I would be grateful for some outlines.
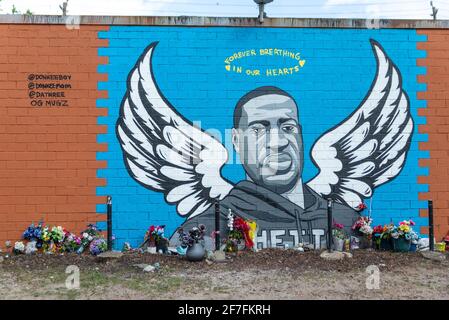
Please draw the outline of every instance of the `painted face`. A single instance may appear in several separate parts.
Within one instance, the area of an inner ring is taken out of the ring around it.
[[[284,193],[292,189],[302,174],[303,162],[303,144],[296,103],[291,98],[276,94],[266,94],[252,99],[242,106],[243,110],[239,123],[239,128],[234,128],[234,146],[239,155],[247,174],[255,183],[263,186],[277,193]]]

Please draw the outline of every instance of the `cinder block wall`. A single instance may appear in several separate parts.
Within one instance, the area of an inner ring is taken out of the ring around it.
[[[448,232],[449,216],[449,185],[448,181],[449,173],[449,72],[449,58],[448,51],[449,30],[445,29],[439,30],[427,30],[418,30],[417,33],[427,36],[427,41],[418,44],[419,49],[426,50],[427,56],[423,59],[418,59],[418,65],[426,67],[427,72],[418,78],[418,82],[426,84],[427,90],[419,94],[419,98],[427,101],[427,107],[420,110],[421,115],[426,117],[426,124],[419,126],[419,131],[427,134],[429,140],[420,143],[420,149],[429,151],[429,158],[420,160],[420,165],[429,167],[429,175],[420,177],[419,182],[428,184],[429,188],[429,192],[420,194],[421,199],[433,199],[434,203],[435,217],[435,228],[437,239],[443,236]],[[429,216],[427,210],[421,210],[421,216],[425,217]]]
[[[107,27],[85,26],[78,30],[69,30],[63,25],[4,24],[0,26],[0,39],[2,46],[0,57],[0,244],[2,248],[6,240],[14,241],[21,238],[21,234],[32,221],[36,223],[41,219],[50,224],[62,225],[68,229],[79,233],[88,223],[103,220],[96,213],[96,203],[104,203],[105,199],[96,195],[95,188],[105,182],[96,177],[97,170],[107,164],[96,159],[96,152],[107,150],[105,145],[99,144],[96,139],[97,134],[105,132],[105,128],[97,124],[98,116],[105,115],[107,110],[96,108],[96,99],[105,97],[105,93],[97,89],[97,82],[106,80],[105,75],[97,73],[98,64],[107,63],[107,58],[98,56],[97,51],[100,46],[107,45],[107,40],[99,39],[96,34]],[[64,97],[48,99],[33,99],[29,93],[41,91],[64,92]],[[67,88],[63,90],[38,90],[32,86],[46,83],[65,84]],[[40,80],[36,78],[43,75],[70,76],[70,80]],[[46,105],[47,100],[55,102],[59,100],[60,106]],[[43,101],[43,106],[32,105],[33,101]]]
[[[36,18],[35,23],[4,23],[0,25],[0,38],[3,44],[0,60],[0,247],[4,247],[4,241],[19,239],[23,230],[33,221],[44,219],[46,223],[60,225],[79,233],[89,222],[97,222],[104,228],[106,194],[113,197],[113,223],[117,249],[128,241],[135,247],[141,240],[150,224],[166,224],[169,236],[185,219],[173,204],[168,204],[163,193],[152,190],[135,179],[124,161],[124,154],[115,129],[122,104],[129,88],[128,77],[142,53],[154,42],[158,42],[153,54],[153,74],[160,91],[184,119],[200,124],[203,130],[214,129],[231,156],[221,173],[232,185],[245,179],[245,172],[233,150],[229,132],[233,125],[233,109],[242,96],[259,86],[276,86],[289,93],[298,105],[304,143],[304,168],[301,176],[304,183],[310,181],[319,171],[312,161],[311,148],[319,137],[352,114],[364,99],[376,74],[376,61],[369,39],[377,41],[396,65],[402,77],[402,86],[409,99],[409,109],[414,125],[404,167],[394,179],[374,189],[373,196],[365,200],[377,225],[411,218],[416,221],[421,232],[427,233],[427,199],[434,200],[437,241],[449,230],[449,194],[447,157],[449,149],[447,89],[449,73],[446,45],[449,33],[441,27],[419,30],[419,26],[396,29],[392,26],[380,29],[340,28],[323,28],[315,21],[316,27],[293,28],[273,20],[277,27],[257,26],[251,19],[229,22],[225,27],[206,25],[189,26],[182,20],[164,20],[165,26],[140,25],[138,20],[113,26],[107,18],[86,19],[79,29],[64,26],[58,19],[49,19],[47,24]],[[303,66],[287,57],[260,56],[260,49],[278,49],[300,54]],[[30,92],[48,92],[63,94],[63,96],[39,98]],[[62,84],[63,88],[35,88],[35,85]],[[244,72],[248,69],[261,71],[260,76]],[[299,67],[285,72],[292,61]],[[248,51],[249,57],[238,57],[239,52]],[[238,58],[230,63],[225,61],[235,54]],[[49,75],[62,79],[41,79]],[[276,76],[266,71],[275,69]],[[251,50],[259,53],[251,58]]]

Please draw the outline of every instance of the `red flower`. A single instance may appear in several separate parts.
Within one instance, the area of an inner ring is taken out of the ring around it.
[[[357,207],[358,211],[361,211],[367,208],[367,207],[364,203],[360,203]]]
[[[250,228],[246,221],[240,217],[235,217],[234,220],[234,229],[240,231],[243,235],[245,240],[245,244],[247,248],[251,248],[255,245],[254,244],[249,234]]]
[[[339,229],[343,229],[344,227],[344,225],[339,223],[334,223],[334,228]]]

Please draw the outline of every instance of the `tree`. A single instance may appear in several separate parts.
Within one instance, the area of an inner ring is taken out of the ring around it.
[[[13,3],[13,5],[11,11],[12,14],[21,14],[21,13]],[[28,8],[25,14],[25,15],[30,16],[34,15],[33,14],[33,12],[29,9]],[[1,8],[0,11],[2,11]],[[1,3],[1,0],[0,1]]]
[[[67,9],[68,3],[69,0],[66,0],[66,1],[62,3],[63,4],[58,7],[62,10],[63,17],[64,16],[66,16],[68,11]]]

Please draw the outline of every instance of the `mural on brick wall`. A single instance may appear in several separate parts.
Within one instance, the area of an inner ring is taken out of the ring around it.
[[[235,105],[232,133],[232,145],[239,156],[247,178],[235,184],[222,175],[222,168],[228,159],[228,152],[222,143],[180,114],[159,89],[153,72],[152,59],[157,44],[153,43],[147,47],[128,76],[127,91],[121,105],[116,131],[123,153],[123,159],[129,175],[145,188],[165,194],[165,202],[176,206],[177,213],[186,219],[182,225],[187,228],[203,223],[211,232],[215,224],[214,201],[220,201],[222,233],[226,229],[228,209],[242,217],[257,220],[259,235],[270,234],[262,243],[263,247],[281,245],[285,237],[293,237],[296,243],[306,235],[318,245],[323,240],[327,222],[327,198],[334,200],[333,210],[335,220],[344,225],[348,231],[358,215],[359,205],[366,199],[371,198],[375,189],[397,177],[404,167],[413,132],[413,124],[408,96],[403,89],[400,71],[378,42],[370,40],[377,65],[375,77],[364,99],[346,119],[320,136],[311,149],[310,158],[318,169],[318,174],[308,181],[303,181],[304,153],[302,127],[308,125],[299,121],[300,106],[290,93],[276,86],[257,87],[245,94]],[[176,244],[176,236],[171,241]]]

